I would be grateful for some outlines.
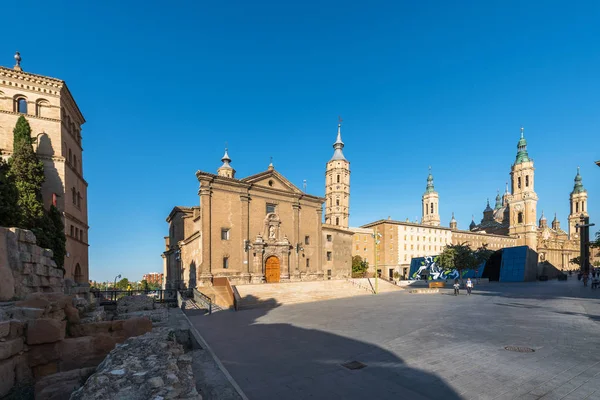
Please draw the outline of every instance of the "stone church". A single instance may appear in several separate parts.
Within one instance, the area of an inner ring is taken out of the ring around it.
[[[166,248],[163,255],[166,288],[187,288],[210,285],[215,277],[227,277],[235,284],[265,283],[312,280],[348,277],[351,273],[351,249],[353,232],[348,229],[350,186],[350,164],[343,154],[344,143],[341,138],[341,125],[338,125],[337,139],[333,146],[334,154],[326,164],[325,179],[325,197],[307,194],[294,185],[270,164],[266,171],[238,179],[227,149],[221,160],[222,164],[215,173],[199,171],[195,174],[199,182],[199,206],[173,208],[167,219],[169,234],[165,239]],[[325,218],[323,223],[323,209],[325,205]]]
[[[568,232],[561,229],[556,213],[550,227],[543,212],[538,222],[536,212],[538,197],[534,189],[534,164],[527,151],[527,144],[522,127],[521,136],[517,146],[517,153],[515,161],[511,168],[511,190],[509,191],[507,183],[504,195],[497,194],[494,210],[490,206],[489,201],[483,213],[483,218],[480,224],[476,224],[473,220],[469,229],[473,232],[479,232],[489,234],[507,235],[516,239],[517,245],[527,245],[538,253],[540,262],[547,261],[560,269],[578,269],[577,265],[570,263],[571,259],[578,256],[580,247],[579,235],[575,226],[583,215],[587,218],[587,192],[583,186],[582,178],[578,167],[574,182],[574,187],[570,195],[570,208]]]

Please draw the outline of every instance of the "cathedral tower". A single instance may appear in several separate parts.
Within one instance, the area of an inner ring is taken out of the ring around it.
[[[578,239],[579,235],[576,231],[575,225],[579,223],[582,215],[588,217],[587,208],[587,192],[582,183],[579,167],[577,169],[577,174],[574,180],[574,188],[570,195],[570,214],[568,218],[569,222],[569,235],[570,239]]]
[[[326,165],[326,169],[325,196],[326,200],[325,211],[325,223],[342,227],[348,228],[349,224],[349,208],[350,186],[350,162],[344,157],[343,150],[344,144],[341,138],[341,122],[338,126],[337,139],[333,146],[335,150],[333,156]]]
[[[435,226],[440,226],[440,219],[438,205],[439,207],[439,197],[438,193],[434,189],[433,177],[431,173],[431,167],[429,167],[429,174],[427,178],[427,183],[426,190],[422,197],[422,224],[426,225]]]
[[[231,167],[230,162],[231,164],[231,159],[229,158],[227,148],[226,148],[223,156],[221,160],[224,164],[217,170],[217,174],[224,177],[233,178],[235,177],[235,170]]]
[[[521,136],[517,146],[518,150],[515,162],[511,168],[511,194],[509,202],[509,235],[517,238],[517,245],[526,245],[535,251],[537,248],[537,240],[536,209],[538,197],[534,190],[534,171],[533,160],[529,158],[527,151],[527,143],[524,137],[524,129],[521,127]]]

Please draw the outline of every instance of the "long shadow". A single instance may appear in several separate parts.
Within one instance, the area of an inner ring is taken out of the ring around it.
[[[306,329],[286,323],[269,323],[267,315],[280,306],[275,299],[260,301],[256,298],[244,298],[253,301],[256,308],[235,312],[227,311],[200,316],[187,314],[190,319],[246,394],[251,399],[361,399],[365,398],[382,399],[442,399],[453,400],[462,398],[443,379],[429,372],[410,367],[395,354],[379,346],[317,329]],[[358,369],[348,369],[342,365],[355,361],[354,366],[365,367]],[[293,313],[293,305],[285,309]]]

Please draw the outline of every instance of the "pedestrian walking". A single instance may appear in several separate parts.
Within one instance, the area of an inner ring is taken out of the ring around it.
[[[585,274],[584,273],[583,278],[584,287],[587,287],[588,280],[589,278],[589,274]]]
[[[454,290],[454,294],[455,296],[459,295],[459,291],[460,285],[458,279],[455,279],[454,286],[453,284]]]
[[[471,295],[472,290],[473,286],[473,283],[470,278],[468,278],[466,284],[468,295]]]

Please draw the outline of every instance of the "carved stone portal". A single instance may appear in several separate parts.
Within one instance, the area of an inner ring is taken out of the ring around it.
[[[280,270],[279,277],[280,281],[288,281],[290,277],[289,264],[290,266],[290,254],[291,244],[286,235],[282,235],[280,217],[275,213],[269,213],[265,218],[263,232],[258,234],[252,244],[252,252],[253,256],[251,272],[251,283],[265,283],[266,264],[267,260],[271,258],[271,266],[275,264],[272,257],[276,257],[279,262]]]

